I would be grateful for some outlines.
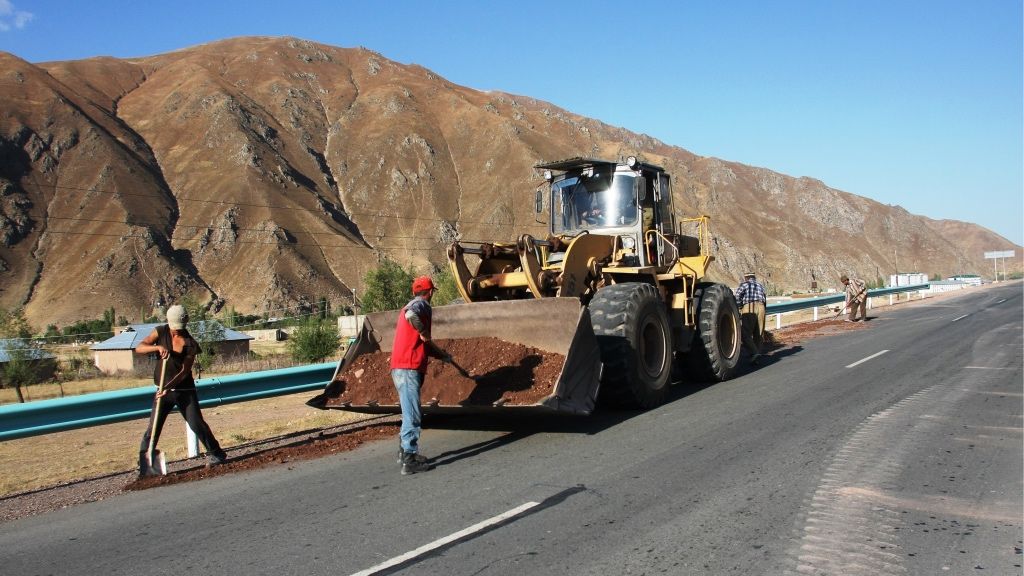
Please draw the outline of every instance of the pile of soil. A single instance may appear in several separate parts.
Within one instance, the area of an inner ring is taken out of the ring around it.
[[[446,340],[435,340],[436,344],[451,355],[455,363],[467,371],[471,378],[465,377],[453,366],[430,357],[421,395],[422,403],[426,405],[437,404],[447,406],[490,406],[499,401],[507,405],[533,405],[553,392],[564,363],[564,356],[491,337]],[[338,379],[341,391],[340,396],[330,402],[330,406],[340,406],[347,402],[357,406],[375,403],[382,405],[398,405],[398,397],[390,372],[390,353],[377,352],[360,356],[344,369]]]

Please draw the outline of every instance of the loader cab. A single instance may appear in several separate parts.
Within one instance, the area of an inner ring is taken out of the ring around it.
[[[628,253],[626,266],[666,266],[675,256],[664,242],[664,235],[674,233],[669,177],[661,167],[639,162],[632,156],[624,163],[578,158],[537,166],[546,170],[545,176],[550,182],[549,208],[550,212],[550,233],[555,236],[575,236],[585,233],[618,236],[622,245]],[[553,175],[552,170],[563,171],[558,175]]]

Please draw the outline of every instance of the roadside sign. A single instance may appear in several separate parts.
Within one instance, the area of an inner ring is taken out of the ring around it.
[[[1004,258],[1015,258],[1015,250],[1008,250],[1006,251],[989,251],[984,253],[984,257],[987,259]]]

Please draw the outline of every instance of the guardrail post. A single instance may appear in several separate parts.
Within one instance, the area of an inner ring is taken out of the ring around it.
[[[816,321],[818,320],[818,308],[816,305],[813,309],[813,320]]]
[[[893,304],[893,294],[890,294],[889,297],[889,305],[892,306]]]
[[[198,456],[198,438],[186,421],[185,425],[186,431],[186,436],[187,458],[193,458]]]
[[[778,313],[777,315],[776,313],[776,329],[781,329],[781,318],[782,314]]]

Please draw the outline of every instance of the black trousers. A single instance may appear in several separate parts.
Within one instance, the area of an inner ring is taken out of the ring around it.
[[[195,389],[169,390],[160,400],[158,411],[154,397],[154,406],[147,426],[140,445],[139,456],[139,465],[140,471],[145,471],[151,432],[154,428],[153,423],[156,417],[155,433],[153,443],[154,449],[159,440],[165,420],[172,409],[176,406],[208,453],[223,458],[225,454],[202,416],[199,405],[199,400]]]

